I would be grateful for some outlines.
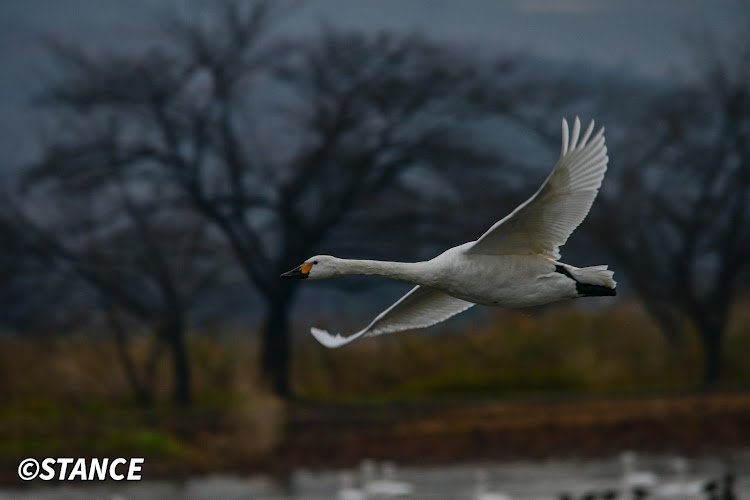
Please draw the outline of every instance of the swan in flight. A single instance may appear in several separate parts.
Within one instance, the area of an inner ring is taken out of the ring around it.
[[[376,275],[412,283],[418,285],[376,317],[366,328],[350,336],[333,335],[324,330],[312,328],[311,333],[321,343],[330,348],[338,347],[364,336],[371,336],[430,326],[443,321],[477,304],[515,308],[535,306],[572,298],[591,296],[611,296],[616,294],[613,273],[604,266],[578,268],[560,262],[559,248],[586,216],[597,194],[607,167],[608,159],[602,127],[592,136],[594,125],[593,119],[582,135],[580,122],[577,116],[570,132],[566,119],[562,119],[562,145],[560,157],[554,169],[536,193],[507,216],[495,224],[478,239],[449,249],[429,261],[411,263],[342,259],[327,255],[312,256],[298,267],[280,276],[289,279],[322,279],[351,274]]]

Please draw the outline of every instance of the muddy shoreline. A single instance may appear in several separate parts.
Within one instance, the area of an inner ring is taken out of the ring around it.
[[[297,469],[320,470],[354,467],[365,458],[394,461],[401,465],[446,465],[477,461],[506,461],[545,459],[586,459],[610,457],[627,449],[650,453],[677,453],[687,456],[711,455],[717,457],[731,456],[733,451],[750,448],[750,394],[743,393],[703,394],[661,397],[576,398],[552,401],[513,401],[494,399],[408,402],[358,405],[325,404],[297,401],[288,404],[284,411],[286,418],[282,439],[267,455],[254,457],[242,454],[242,441],[237,439],[238,425],[217,425],[189,432],[185,436],[193,451],[172,455],[146,455],[143,480],[179,480],[214,475],[235,475],[241,477],[270,474],[283,482]],[[15,473],[19,461],[30,454],[8,454],[4,457],[0,485],[23,488],[43,486],[38,482],[22,483]],[[49,456],[90,456],[82,448],[80,453],[66,448]],[[52,480],[44,486],[63,484]],[[222,444],[219,448],[214,442],[219,437]]]
[[[381,460],[387,459],[406,464],[438,464],[477,460],[508,460],[553,457],[601,457],[629,449],[658,453],[671,452],[689,455],[716,453],[750,446],[750,393],[637,398],[585,399],[544,403],[490,401],[466,403],[392,404],[351,409],[335,405],[298,406],[291,411],[286,431],[287,439],[277,451],[274,468],[283,470],[298,467],[350,467],[365,457]]]

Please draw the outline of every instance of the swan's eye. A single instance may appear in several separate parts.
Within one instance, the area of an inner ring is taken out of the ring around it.
[[[313,264],[318,264],[318,261],[313,261]]]

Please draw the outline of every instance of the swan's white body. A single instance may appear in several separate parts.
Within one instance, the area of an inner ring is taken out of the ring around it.
[[[341,486],[337,493],[337,500],[366,500],[367,497],[365,491],[354,487],[354,478],[352,474],[348,472],[342,472],[340,475]]]
[[[529,307],[588,295],[613,295],[616,284],[606,266],[579,268],[560,263],[558,250],[587,215],[600,187],[608,162],[602,128],[592,138],[593,120],[581,137],[580,122],[577,117],[569,138],[567,122],[563,119],[561,155],[554,170],[536,193],[506,217],[495,224],[477,240],[449,249],[433,259],[424,262],[408,263],[342,259],[323,255],[313,257],[282,277],[320,279],[349,274],[376,275],[413,283],[418,285],[376,318],[366,328],[351,336],[343,337],[315,328],[310,329],[316,339],[328,347],[337,347],[363,336],[371,336],[434,325],[477,304],[515,308]]]
[[[482,469],[478,469],[475,474],[475,488],[473,500],[513,500],[510,496],[502,492],[490,491],[488,486],[489,480],[489,476],[486,470]]]
[[[660,484],[653,491],[655,498],[689,500],[705,498],[703,494],[704,481],[693,479],[688,479],[688,465],[687,460],[681,457],[676,457],[671,462],[675,477],[671,481]]]
[[[621,460],[623,468],[622,484],[625,491],[631,491],[635,488],[644,488],[648,490],[652,489],[657,485],[659,480],[657,475],[650,471],[642,470],[638,470],[636,466],[636,456],[634,452],[630,451],[626,451],[621,456]]]
[[[364,483],[365,492],[372,498],[402,498],[411,497],[414,492],[414,488],[412,484],[404,481],[397,480],[395,476],[395,465],[391,462],[384,462],[381,466],[382,477],[379,479],[374,478],[372,472],[368,472],[363,469]]]

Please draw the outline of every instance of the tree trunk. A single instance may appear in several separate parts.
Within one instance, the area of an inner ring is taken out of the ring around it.
[[[707,314],[703,314],[695,316],[695,321],[698,328],[701,341],[703,345],[704,355],[704,364],[703,383],[705,387],[710,387],[716,384],[721,378],[723,369],[722,348],[722,344],[726,322],[724,313],[713,311]]]
[[[291,333],[289,327],[289,310],[292,294],[287,291],[269,296],[267,303],[266,322],[262,333],[261,362],[262,376],[265,382],[269,384],[274,394],[283,398],[290,398],[292,394],[290,383],[291,351]]]
[[[136,399],[139,405],[146,407],[153,405],[153,392],[150,385],[143,383],[138,374],[133,360],[130,353],[127,336],[124,328],[118,319],[114,310],[108,305],[104,307],[107,320],[115,338],[115,344],[117,349],[118,357],[125,372],[126,377],[130,384],[135,394]]]
[[[189,360],[185,338],[185,329],[184,322],[179,318],[168,318],[161,326],[163,337],[167,343],[171,351],[173,378],[173,400],[176,405],[181,406],[189,406],[192,402],[191,376]]]
[[[684,317],[672,308],[674,305],[642,293],[644,297],[643,301],[648,315],[657,323],[662,334],[667,342],[670,349],[681,354],[685,346],[682,329],[682,321]]]

